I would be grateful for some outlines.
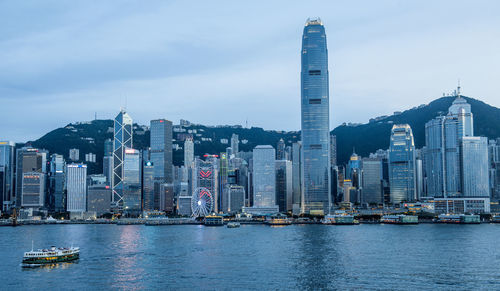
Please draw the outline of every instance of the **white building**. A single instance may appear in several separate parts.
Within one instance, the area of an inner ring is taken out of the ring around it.
[[[66,177],[67,193],[67,212],[86,212],[87,176],[87,165],[83,164],[68,164],[67,167]]]
[[[463,137],[461,141],[461,146],[462,158],[461,162],[462,166],[463,197],[490,197],[489,176],[488,149],[488,142],[486,137]]]
[[[69,152],[69,159],[73,161],[78,161],[79,159],[79,149],[70,149]]]

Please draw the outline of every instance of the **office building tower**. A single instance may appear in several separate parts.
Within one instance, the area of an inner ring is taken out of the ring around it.
[[[488,141],[486,137],[463,137],[461,140],[461,150],[462,156],[461,160],[462,168],[462,181],[463,197],[490,197],[489,180],[488,155]]]
[[[489,140],[489,153],[490,175],[490,186],[491,196],[493,201],[500,201],[500,137],[495,140]]]
[[[301,176],[302,178],[301,171],[301,164],[302,160],[301,155],[302,151],[301,146],[301,142],[297,142],[292,144],[292,193],[292,206],[295,215],[299,214],[300,210],[301,197],[302,193],[301,188],[302,183]]]
[[[261,145],[254,148],[253,153],[253,180],[254,196],[253,203],[254,207],[273,207],[277,206],[275,197],[276,195],[276,181],[275,158],[275,151],[273,147],[269,145]]]
[[[329,82],[327,45],[325,29],[320,19],[308,19],[304,29],[302,41],[301,90],[301,114],[302,168],[303,181],[302,190],[302,212],[313,215],[321,215],[329,213],[331,204],[330,185],[330,141],[329,118]]]
[[[86,154],[85,155],[85,162],[94,163],[96,162],[96,155],[93,153],[88,153]]]
[[[371,204],[383,204],[382,183],[382,160],[375,158],[363,158],[362,161],[362,193],[361,202]]]
[[[203,188],[207,195],[211,195],[214,203],[213,210],[215,212],[220,212],[218,207],[219,203],[219,177],[218,168],[219,164],[218,159],[214,156],[207,156],[205,161],[198,158],[195,159],[192,177],[193,177],[192,190],[193,194],[198,188]]]
[[[224,203],[222,208],[224,213],[233,214],[240,213],[245,205],[244,206],[245,198],[245,191],[243,186],[235,185],[228,185],[225,189],[223,199]]]
[[[67,198],[67,208],[66,206],[68,212],[86,212],[87,190],[87,165],[83,164],[68,164],[66,170],[66,176]]]
[[[292,162],[287,160],[276,160],[275,164],[276,168],[276,203],[278,206],[280,212],[284,213],[292,210],[293,206],[292,200],[293,196],[292,169]]]
[[[22,191],[21,206],[25,208],[29,207],[38,209],[44,207],[45,203],[45,174],[38,172],[25,172],[22,176],[22,182],[21,180],[22,187]]]
[[[143,166],[143,178],[142,182],[143,190],[143,211],[150,211],[155,210],[154,197],[154,164],[150,161],[146,161]]]
[[[151,120],[151,135],[150,139],[151,153],[151,161],[154,166],[154,178],[156,183],[173,183],[172,156],[172,122],[164,119],[160,119],[156,120]]]
[[[224,197],[223,198],[224,193],[224,189],[228,183],[228,168],[229,164],[228,161],[228,157],[226,153],[222,153],[220,154],[219,165],[218,180],[219,189],[218,198],[219,196],[217,209],[223,209],[223,205],[222,204]]]
[[[111,139],[106,139],[104,142],[104,157],[112,157],[113,155],[113,140]]]
[[[0,141],[0,211],[9,211],[14,205],[14,194],[15,180],[14,169],[15,165],[14,161],[15,157],[15,143],[8,141]]]
[[[394,125],[391,132],[389,155],[389,168],[390,190],[391,203],[400,203],[404,201],[410,202],[416,200],[415,174],[415,149],[412,131],[408,124],[402,124],[400,125]]]
[[[331,165],[332,167],[337,165],[337,139],[336,135],[331,135],[330,138],[330,147],[331,155],[330,153]]]
[[[22,184],[23,174],[30,172],[46,173],[46,168],[48,151],[44,150],[40,150],[35,148],[28,147],[24,147],[16,150],[16,156],[16,206],[20,207],[22,203]],[[45,192],[45,187],[43,191]]]
[[[232,134],[231,141],[231,146],[233,153],[233,154],[237,155],[239,151],[239,136],[236,134]]]
[[[126,111],[122,109],[118,115],[114,118],[114,129],[113,152],[113,174],[111,178],[111,185],[113,193],[112,200],[112,208],[116,211],[121,211],[123,204],[123,193],[124,187],[123,183],[124,173],[124,164],[125,150],[133,148],[133,123],[132,119]]]
[[[133,216],[139,215],[142,210],[141,205],[142,207],[141,190],[142,190],[141,183],[141,155],[139,150],[132,149],[130,148],[126,148],[124,154],[125,154],[124,159],[123,165],[124,169],[124,174],[122,182],[123,184],[123,205],[123,212]]]
[[[174,212],[175,208],[174,185],[171,183],[164,183],[159,185],[160,193],[160,210],[165,211],[165,212],[170,214]]]
[[[181,216],[190,216],[192,215],[191,204],[191,196],[179,196],[177,200],[177,214]]]
[[[91,213],[95,211],[96,217],[99,217],[106,213],[110,213],[110,210],[112,191],[109,185],[103,184],[97,184],[93,185],[89,185],[87,192],[87,212]]]
[[[353,182],[353,186],[355,187],[359,187],[359,185],[360,173],[362,164],[362,160],[360,156],[353,152],[347,165],[346,170],[346,178],[351,180]]]
[[[276,153],[276,160],[284,160],[285,158],[285,144],[283,139],[280,139],[277,144]]]
[[[56,212],[64,212],[66,208],[65,185],[66,175],[65,177],[66,164],[63,156],[58,154],[52,154],[50,158],[49,185],[49,199],[48,206],[49,210]]]
[[[425,196],[424,182],[423,165],[423,160],[420,158],[416,158],[415,163],[415,173],[416,199],[420,201],[420,198]]]
[[[80,157],[79,159],[79,149],[70,149],[69,152],[69,159],[72,161],[79,161]]]
[[[188,139],[185,140],[184,145],[184,166],[187,167],[191,167],[194,161],[194,146],[193,139],[188,138]]]

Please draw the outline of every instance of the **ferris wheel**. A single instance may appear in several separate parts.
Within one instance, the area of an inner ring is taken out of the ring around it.
[[[193,217],[203,217],[209,214],[213,211],[214,207],[214,199],[212,195],[208,189],[204,187],[198,187],[193,194],[191,201],[191,208]]]

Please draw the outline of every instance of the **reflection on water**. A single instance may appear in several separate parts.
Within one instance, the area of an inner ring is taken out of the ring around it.
[[[21,264],[22,270],[23,271],[49,271],[55,269],[65,269],[70,268],[73,264],[78,264],[78,260],[74,260],[76,261],[45,264],[37,264],[25,265]]]

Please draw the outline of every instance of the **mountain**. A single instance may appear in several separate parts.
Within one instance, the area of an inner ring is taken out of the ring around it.
[[[440,114],[446,114],[455,97],[442,97],[426,105],[422,105],[390,116],[376,118],[365,124],[344,124],[334,129],[331,133],[337,136],[337,151],[339,164],[343,164],[348,160],[354,149],[360,156],[366,156],[378,149],[387,149],[389,145],[390,132],[393,124],[408,123],[412,128],[417,149],[425,145],[425,123]],[[218,154],[225,151],[226,147],[230,146],[230,138],[233,133],[238,134],[240,141],[240,151],[251,151],[256,145],[267,144],[276,146],[280,138],[284,139],[288,146],[300,139],[300,132],[272,131],[254,127],[250,128],[244,128],[238,125],[234,126],[215,126],[191,125],[181,127],[177,125],[174,130],[174,144],[178,148],[173,150],[174,165],[183,165],[183,141],[186,135],[192,135],[195,142],[195,155],[212,154]],[[102,162],[104,141],[113,136],[113,120],[94,120],[94,121],[69,124],[65,127],[56,129],[48,133],[39,139],[28,143],[35,147],[47,149],[52,153],[62,154],[68,159],[69,149],[76,148],[80,149],[80,157],[83,161],[85,153],[93,153],[97,155],[97,162],[89,165],[89,173],[100,173],[102,169]],[[474,125],[475,135],[491,138],[500,137],[500,109],[491,106],[473,98],[464,97],[471,105],[474,116]],[[134,135],[133,140],[134,148],[143,149],[149,147],[149,129],[145,126],[134,124]]]

